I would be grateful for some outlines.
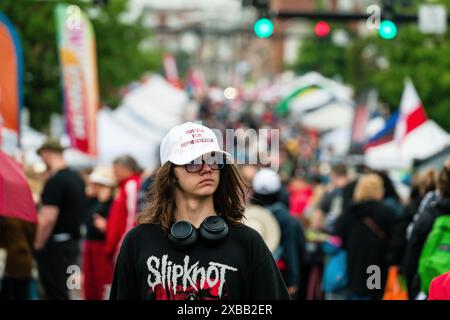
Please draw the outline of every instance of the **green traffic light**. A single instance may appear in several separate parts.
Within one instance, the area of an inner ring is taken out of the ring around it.
[[[381,22],[378,32],[380,37],[387,40],[390,40],[396,37],[397,33],[397,27],[395,23],[389,20],[385,20]]]
[[[266,18],[261,18],[256,21],[254,25],[254,31],[256,35],[257,36],[261,38],[267,38],[271,36],[273,34],[274,28],[272,21]]]

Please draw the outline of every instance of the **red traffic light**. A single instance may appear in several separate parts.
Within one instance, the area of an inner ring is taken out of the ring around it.
[[[328,23],[324,21],[321,21],[317,22],[314,28],[314,33],[315,31],[316,36],[321,37],[326,37],[330,32],[330,27]]]

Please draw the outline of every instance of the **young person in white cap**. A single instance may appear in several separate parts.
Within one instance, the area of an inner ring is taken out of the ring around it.
[[[274,171],[268,168],[261,168],[254,176],[252,182],[252,188],[254,193],[252,198],[252,202],[257,205],[267,208],[273,214],[280,226],[281,230],[281,246],[282,252],[281,259],[287,266],[286,270],[283,274],[287,284],[289,293],[294,297],[296,296],[300,282],[300,269],[301,255],[304,249],[304,238],[302,228],[299,221],[289,214],[289,209],[280,199],[280,195],[282,184],[280,176]]]
[[[217,138],[212,130],[197,123],[188,122],[171,129],[160,145],[161,168],[157,172],[149,194],[149,204],[139,218],[139,225],[130,231],[124,239],[115,268],[110,299],[210,300],[219,299],[289,299],[289,294],[270,251],[259,234],[242,223],[244,208],[245,186],[229,154],[221,150]]]
[[[113,201],[115,181],[112,168],[107,166],[97,166],[89,176],[88,185],[86,192],[89,200],[86,211],[86,219],[85,223],[86,231],[85,239],[83,249],[83,260],[84,292],[84,300],[104,300],[107,296],[108,289],[111,283],[112,278],[113,264],[106,253],[105,247],[106,243],[106,227],[108,215]]]

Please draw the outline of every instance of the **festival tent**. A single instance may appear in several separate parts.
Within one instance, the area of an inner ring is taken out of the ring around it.
[[[285,86],[285,90],[284,97],[278,105],[276,109],[277,113],[281,115],[289,115],[290,121],[302,123],[304,126],[322,131],[332,130],[333,129],[349,127],[352,123],[354,110],[354,103],[352,99],[352,90],[349,88],[333,80],[324,77],[316,72],[311,72],[295,80],[290,84]]]
[[[21,130],[21,150],[23,151],[25,164],[30,166],[43,164],[42,160],[36,152],[37,149],[44,143],[47,138],[46,135],[26,125],[22,125]],[[68,166],[75,168],[81,168],[92,167],[95,163],[95,159],[73,148],[67,148],[64,152],[64,157]],[[67,146],[69,143],[69,138],[67,135],[63,135],[60,140],[63,146]]]
[[[186,93],[170,84],[162,77],[158,75],[153,75],[140,85],[131,90],[124,98],[121,105],[114,111],[104,109],[99,112],[98,119],[99,159],[101,163],[109,163],[116,157],[125,153],[135,156],[141,166],[145,168],[153,168],[159,163],[158,153],[160,141],[170,128],[183,122],[186,118],[193,118],[192,114],[196,109],[190,104]],[[134,140],[130,144],[130,139]]]
[[[164,78],[158,75],[152,75],[143,83],[125,96],[121,105],[116,112],[121,115],[126,111],[129,117],[133,117],[135,122],[142,126],[146,127],[151,131],[155,131],[163,134],[172,127],[181,123],[183,119],[185,108],[189,101],[188,96],[185,92],[167,82]]]
[[[332,147],[335,155],[338,156],[343,156],[347,155],[350,147],[351,141],[351,127],[349,126],[335,129],[323,134],[320,140],[320,148],[323,150]],[[365,137],[368,138],[380,130],[381,130],[384,125],[385,121],[380,115],[369,120],[365,129]]]
[[[112,110],[103,108],[98,113],[97,120],[98,136],[99,156],[98,160],[99,164],[111,164],[114,159],[121,155],[128,154],[136,158],[140,166],[144,168],[153,168],[160,159],[156,159],[158,143],[156,140],[150,141],[146,139],[147,137],[139,134],[137,131],[133,131],[117,122]]]
[[[158,75],[153,75],[138,85],[133,85],[133,89],[129,90],[119,107],[114,110],[103,108],[97,112],[98,159],[95,159],[70,148],[65,151],[64,155],[69,166],[74,167],[91,167],[96,163],[109,164],[117,157],[124,154],[129,154],[135,157],[140,165],[144,168],[154,168],[160,160],[158,152],[160,141],[170,128],[183,122],[186,116],[191,119],[195,118],[196,108],[190,104],[186,93],[170,84],[162,77]],[[33,129],[26,127],[22,134],[22,144],[25,151],[27,164],[42,162],[35,152],[47,137]],[[65,145],[69,144],[64,137],[60,141]]]
[[[303,113],[303,115],[293,116],[293,120],[298,119],[303,126],[321,131],[321,132],[334,129],[343,128],[348,128],[352,123],[354,111],[352,105],[339,103],[331,103],[321,108],[316,110],[312,112]]]
[[[30,165],[41,162],[40,157],[36,154],[36,150],[45,142],[46,138],[45,134],[41,133],[38,131],[26,125],[21,125],[21,134],[20,138],[21,144],[21,149],[23,150],[25,163]]]

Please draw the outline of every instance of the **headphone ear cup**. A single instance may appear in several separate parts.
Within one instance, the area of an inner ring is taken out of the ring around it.
[[[193,246],[196,242],[198,238],[198,233],[195,227],[190,223],[186,221],[179,221],[172,225],[168,237],[169,240],[175,248],[181,250],[185,250]]]
[[[229,228],[226,222],[222,217],[216,216],[210,216],[205,219],[202,223],[200,227],[200,235],[205,242],[212,245],[216,245],[220,243],[225,239],[229,232]]]

